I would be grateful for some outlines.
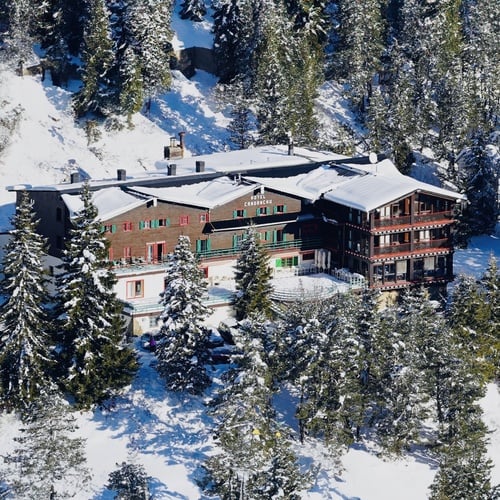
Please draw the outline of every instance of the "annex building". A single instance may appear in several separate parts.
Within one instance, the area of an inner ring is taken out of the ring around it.
[[[401,174],[389,160],[375,157],[349,158],[332,153],[288,146],[269,146],[188,158],[165,159],[156,171],[128,177],[125,170],[118,170],[116,179],[88,180],[103,229],[110,243],[109,258],[117,277],[116,293],[126,305],[125,313],[134,319],[136,332],[149,327],[160,311],[159,294],[163,287],[165,258],[175,247],[180,234],[190,236],[193,251],[198,254],[206,276],[212,286],[232,277],[242,235],[249,225],[253,225],[270,256],[270,263],[275,275],[326,273],[333,275],[352,287],[372,287],[387,291],[423,284],[434,293],[442,292],[453,277],[453,252],[452,237],[455,210],[463,199],[457,193],[415,180]],[[10,191],[28,191],[39,219],[39,232],[48,238],[50,255],[58,259],[62,254],[73,216],[80,208],[81,179],[76,173],[68,183],[44,186],[9,186]]]

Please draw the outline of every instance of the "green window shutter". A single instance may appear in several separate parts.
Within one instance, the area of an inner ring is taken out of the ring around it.
[[[247,217],[247,211],[245,208],[243,211],[243,217]]]
[[[273,232],[273,243],[276,243],[277,241],[277,232],[275,229]]]
[[[286,213],[287,211],[287,206],[285,205],[283,205],[283,212]]]
[[[238,240],[237,235],[233,235],[233,248],[237,248],[238,244]]]
[[[170,218],[166,218],[165,223],[167,227],[169,227],[171,223],[170,220]]]
[[[278,206],[274,206],[273,209],[273,214],[276,214],[278,212],[277,207]]]
[[[270,213],[270,207],[267,206],[266,209],[266,215],[269,215]]]
[[[111,227],[111,231],[112,233],[116,233],[117,228],[115,224],[114,223]]]
[[[106,226],[102,225],[100,227],[100,232],[103,233],[105,232],[105,227]]]
[[[144,221],[139,221],[139,229],[144,229],[145,225]]]
[[[287,236],[283,231],[282,236],[282,241],[285,242],[287,241]]]
[[[298,265],[299,261],[299,260],[298,256],[294,256],[293,259],[293,265],[296,266]]]
[[[271,233],[270,231],[266,231],[265,235],[265,239],[266,241],[270,241],[271,239]]]
[[[277,258],[275,262],[275,267],[278,268],[282,267],[282,260],[281,258]]]
[[[233,218],[237,218],[237,210],[233,210]]]
[[[196,252],[199,253],[201,252],[201,240],[196,240]]]
[[[259,216],[260,210],[260,208],[257,208],[256,211],[256,216]]]
[[[208,238],[206,246],[207,250],[207,251],[211,251],[211,240],[209,239]]]

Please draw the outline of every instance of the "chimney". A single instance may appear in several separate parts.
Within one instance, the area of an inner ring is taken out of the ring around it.
[[[185,144],[184,140],[185,132],[179,132],[179,147],[183,150],[184,150]]]
[[[72,172],[70,176],[70,182],[73,183],[71,184],[80,182],[80,173],[78,172]]]
[[[173,148],[177,146],[176,139],[175,137],[171,137],[170,140],[170,147]]]
[[[126,170],[124,169],[117,169],[117,180],[120,181],[125,181],[126,179]]]
[[[195,165],[196,165],[196,172],[204,172],[205,170],[205,163],[204,161],[200,161],[198,160]]]
[[[167,167],[167,172],[169,176],[175,176],[176,174],[176,164],[169,164]]]

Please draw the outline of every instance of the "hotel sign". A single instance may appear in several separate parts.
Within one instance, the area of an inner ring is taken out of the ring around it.
[[[271,204],[273,203],[272,199],[267,199],[265,195],[266,194],[258,194],[250,197],[250,201],[245,201],[244,204],[245,207],[252,206],[259,206]]]

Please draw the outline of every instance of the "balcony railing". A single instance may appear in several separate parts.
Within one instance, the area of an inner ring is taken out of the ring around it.
[[[433,212],[428,211],[413,215],[413,221],[411,215],[397,216],[374,220],[374,228],[388,227],[393,226],[405,226],[447,219],[452,219],[453,215],[453,211]]]
[[[289,241],[283,241],[264,244],[262,245],[265,250],[269,252],[285,249],[294,248],[298,248],[302,250],[309,250],[319,248],[321,247],[322,242],[321,238],[309,238],[307,239],[297,239]],[[196,253],[200,258],[205,259],[221,257],[237,256],[240,252],[240,247],[235,247],[231,248],[219,249],[200,251]]]
[[[438,239],[414,242],[413,244],[407,243],[394,243],[390,245],[374,247],[374,256],[383,255],[393,254],[400,253],[409,253],[415,251],[438,248],[447,248],[451,246],[450,242],[448,238]]]

